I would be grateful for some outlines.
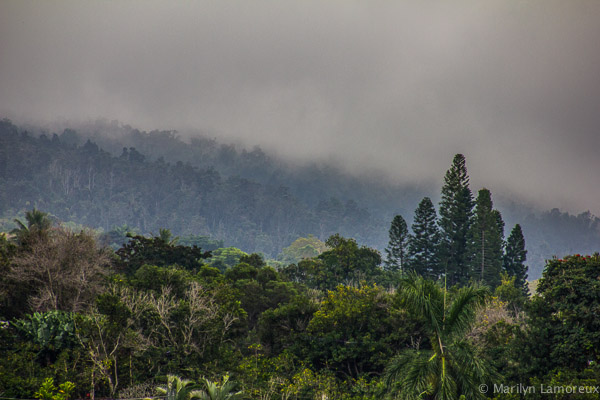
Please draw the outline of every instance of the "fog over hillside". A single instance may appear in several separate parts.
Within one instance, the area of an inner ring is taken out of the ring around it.
[[[600,167],[596,152],[600,138],[600,85],[597,67],[600,60],[600,3],[592,1],[538,1],[392,2],[263,1],[244,3],[225,1],[176,2],[143,1],[122,2],[20,1],[0,2],[0,113],[16,122],[96,119],[102,117],[117,119],[144,129],[174,129],[187,133],[199,129],[226,140],[235,139],[276,152],[288,159],[334,159],[353,173],[379,168],[394,182],[439,182],[454,153],[466,154],[476,187],[487,185],[495,192],[505,191],[548,207],[600,212],[596,199],[600,194],[595,171]]]
[[[45,126],[47,131],[61,133],[64,128],[93,125],[98,118],[119,121],[142,130],[175,130],[182,139],[214,138],[220,143],[236,143],[249,151],[257,145],[272,159],[289,166],[332,165],[366,183],[360,193],[369,193],[368,185],[388,186],[385,208],[379,199],[371,199],[369,210],[374,213],[411,212],[420,194],[438,197],[443,175],[456,152],[466,154],[473,192],[484,186],[490,189],[498,206],[504,209],[508,223],[521,222],[533,212],[555,208],[577,215],[586,210],[600,216],[597,149],[600,144],[600,75],[596,72],[600,61],[600,2],[588,1],[535,0],[523,2],[494,0],[454,2],[264,1],[132,2],[7,0],[0,2],[0,117],[7,117],[20,126]],[[396,193],[399,206],[391,204]],[[358,202],[370,203],[365,195]]]
[[[426,195],[438,203],[441,187],[427,184],[394,184],[372,172],[355,176],[347,173],[337,165],[326,162],[291,162],[257,146],[250,148],[198,135],[187,141],[172,131],[142,131],[115,121],[99,120],[88,123],[16,126],[4,119],[0,124],[0,231],[14,228],[13,219],[31,207],[43,209],[60,220],[74,222],[117,234],[128,226],[148,235],[166,227],[177,235],[206,235],[229,246],[274,257],[299,236],[314,235],[323,240],[336,232],[382,251],[387,246],[389,224],[396,214],[402,215],[410,227],[418,203]],[[509,193],[493,191],[494,208],[501,211],[506,239],[517,222],[522,226],[526,241],[530,280],[539,277],[547,259],[576,253],[589,254],[596,252],[600,241],[600,219],[588,212],[570,213],[540,208],[534,204],[520,201]],[[480,188],[472,185],[474,196]]]

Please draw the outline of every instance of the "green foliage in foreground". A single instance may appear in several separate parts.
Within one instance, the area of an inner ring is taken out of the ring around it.
[[[200,396],[200,399],[205,400],[223,400],[234,399],[239,398],[242,393],[241,391],[236,391],[236,383],[229,380],[229,375],[224,375],[222,382],[214,382],[203,377],[201,380],[204,389]]]
[[[202,397],[203,392],[198,389],[199,385],[195,384],[191,380],[181,379],[180,377],[173,375],[167,375],[167,386],[165,387],[160,386],[156,388],[157,394],[165,396],[165,400],[189,400]]]
[[[35,399],[46,400],[68,400],[72,394],[75,389],[75,385],[71,382],[67,382],[61,383],[57,388],[54,384],[53,378],[47,378],[43,383],[39,389],[34,395]]]
[[[560,259],[549,260],[547,267],[537,289],[538,295],[534,298],[529,312],[531,337],[539,339],[529,341],[535,372],[549,371],[559,368],[565,368],[578,371],[600,363],[600,320],[598,316],[600,309],[600,285],[598,279],[600,275],[600,255],[584,256],[578,254]]]
[[[56,354],[60,353],[62,350],[71,348],[78,344],[75,332],[75,322],[72,314],[57,310],[53,310],[45,313],[36,313],[24,316],[23,319],[16,320],[13,324],[17,331],[29,341],[39,347],[40,353],[44,353],[48,352]]]
[[[273,399],[282,400],[321,399],[340,400],[485,398],[478,388],[481,383],[577,384],[586,385],[600,378],[599,292],[600,256],[573,256],[550,260],[533,301],[526,297],[517,275],[504,274],[494,294],[479,286],[443,287],[438,282],[414,275],[403,279],[382,268],[380,253],[338,234],[328,238],[326,251],[281,269],[270,268],[259,254],[243,254],[223,271],[208,265],[211,255],[180,244],[164,230],[154,238],[136,237],[110,257],[89,232],[75,233],[51,226],[44,235],[30,236],[26,242],[1,241],[0,299],[5,320],[0,321],[0,394],[5,397],[65,400],[69,398],[144,398],[155,395],[157,386],[171,399]],[[488,398],[509,399],[511,394],[488,393]],[[83,280],[86,291],[78,291],[73,276]],[[42,273],[50,264],[52,275]],[[26,269],[33,275],[19,274]],[[53,303],[48,298],[63,299]]]
[[[472,286],[464,287],[453,293],[449,293],[432,281],[414,275],[401,281],[399,295],[400,300],[407,310],[422,321],[422,328],[430,344],[425,348],[404,350],[390,362],[386,372],[386,381],[391,391],[398,390],[404,399],[418,399],[429,398],[455,400],[463,395],[470,399],[485,399],[478,386],[491,381],[495,374],[485,360],[479,356],[476,347],[466,339],[466,334],[472,330],[477,310],[484,305],[487,294],[487,289]]]

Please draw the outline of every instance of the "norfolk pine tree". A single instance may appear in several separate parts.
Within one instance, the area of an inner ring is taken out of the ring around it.
[[[529,295],[529,291],[527,283],[527,275],[528,267],[524,263],[526,260],[527,250],[525,250],[525,242],[521,227],[518,223],[512,230],[508,238],[503,259],[503,270],[510,276],[515,276],[515,286],[521,289],[525,295]]]
[[[448,285],[466,284],[469,278],[467,250],[468,235],[473,211],[473,200],[471,191],[469,187],[469,178],[467,173],[465,157],[460,153],[454,156],[452,167],[446,172],[442,189],[442,196],[439,207],[441,235],[441,264],[446,272]]]
[[[439,263],[440,232],[437,223],[437,216],[435,208],[430,198],[425,196],[419,204],[415,212],[414,222],[411,227],[414,234],[409,236],[407,253],[410,266],[415,272],[422,276],[430,279],[437,280],[444,272]]]
[[[402,272],[405,266],[404,264],[406,257],[406,252],[408,240],[408,232],[407,225],[404,219],[401,215],[396,215],[393,220],[389,232],[389,243],[385,250],[387,257],[385,265],[388,269]]]
[[[500,277],[502,265],[503,233],[504,223],[499,211],[493,209],[493,205],[490,190],[483,188],[478,193],[475,211],[469,235],[468,251],[471,277],[475,280],[493,287],[500,285]]]

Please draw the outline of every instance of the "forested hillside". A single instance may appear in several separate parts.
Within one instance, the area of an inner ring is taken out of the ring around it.
[[[528,288],[528,239],[520,224],[509,223],[495,204],[490,189],[471,190],[465,155],[456,154],[444,177],[438,205],[425,195],[416,206],[413,219],[397,213],[387,223],[350,198],[328,197],[326,182],[344,194],[345,184],[359,178],[345,177],[335,186],[336,170],[325,171],[316,185],[323,193],[313,202],[294,194],[307,183],[293,177],[283,163],[277,173],[274,162],[258,149],[250,153],[207,144],[206,164],[167,160],[157,154],[148,157],[131,144],[115,155],[70,129],[57,134],[29,134],[5,119],[0,125],[3,232],[0,236],[0,351],[0,396],[63,400],[74,397],[135,399],[164,394],[184,396],[195,387],[199,396],[247,399],[308,399],[371,400],[387,398],[510,399],[513,393],[497,388],[497,382],[566,385],[586,386],[598,379],[598,328],[594,318],[599,254],[549,259],[533,299]],[[554,210],[525,218],[541,246],[594,246],[598,220],[587,212],[576,217]],[[161,137],[183,151],[184,143],[169,133],[134,134],[151,141]],[[226,148],[230,158],[221,164],[213,156]],[[296,189],[274,183],[285,175]],[[357,193],[376,189],[377,185],[366,183]],[[248,159],[262,159],[254,169]],[[277,257],[269,261],[258,252]],[[226,175],[217,171],[228,166]]]
[[[361,178],[345,173],[331,161],[323,162],[305,162],[285,160],[273,154],[268,154],[255,144],[250,150],[239,144],[218,141],[207,132],[191,131],[183,132],[154,130],[149,132],[141,131],[130,126],[121,124],[116,121],[97,120],[92,122],[80,123],[57,124],[44,128],[32,125],[20,128],[30,131],[35,137],[41,134],[52,136],[52,132],[58,132],[61,139],[73,145],[82,145],[89,139],[103,149],[116,156],[121,155],[123,147],[133,147],[151,162],[163,158],[166,162],[176,163],[180,161],[199,168],[215,168],[223,177],[238,176],[266,185],[282,185],[289,188],[295,197],[312,206],[316,206],[321,200],[333,197],[343,202],[353,200],[373,213],[386,218],[398,213],[411,212],[411,207],[417,204],[427,186],[426,182],[422,187],[407,184],[399,185],[389,184],[388,180],[372,171],[365,171],[365,176]],[[365,179],[371,174],[370,179]]]
[[[354,177],[329,164],[291,163],[268,154],[256,147],[251,150],[196,134],[185,140],[177,132],[167,131],[144,132],[116,122],[99,121],[61,129],[56,133],[48,128],[29,126],[25,129],[5,120],[0,123],[0,216],[4,218],[4,229],[10,229],[13,218],[34,207],[47,211],[63,221],[71,221],[109,231],[125,225],[142,233],[157,233],[160,228],[168,228],[178,235],[204,235],[250,252],[261,252],[273,258],[298,237],[313,234],[323,241],[333,233],[355,238],[360,242],[383,251],[388,241],[387,231],[394,215],[402,215],[410,226],[420,200],[428,195],[435,203],[439,198],[439,189],[427,186],[397,185],[376,177]],[[496,204],[508,226],[520,223],[526,239],[531,279],[538,278],[546,259],[567,254],[595,252],[600,241],[598,218],[588,212],[572,215],[558,210],[544,211],[510,201],[501,201],[511,196],[505,193]]]
[[[338,232],[374,246],[385,236],[385,225],[352,200],[342,201],[334,197],[325,197],[314,205],[301,200],[290,193],[290,189],[277,183],[265,184],[237,175],[225,176],[212,167],[196,167],[187,162],[167,162],[162,158],[152,161],[134,147],[124,148],[119,156],[114,156],[89,140],[79,144],[77,133],[68,130],[59,135],[43,135],[35,137],[20,130],[8,121],[0,123],[1,167],[0,171],[1,187],[0,211],[5,218],[33,206],[49,212],[63,221],[72,221],[92,227],[100,227],[107,231],[124,224],[137,228],[144,232],[158,232],[160,228],[169,228],[176,234],[208,235],[249,252],[262,252],[268,255],[276,255],[298,237],[313,233],[323,238]],[[240,168],[246,171],[254,171],[250,164]],[[244,160],[247,155],[230,160]],[[216,157],[223,157],[222,152],[217,152]]]

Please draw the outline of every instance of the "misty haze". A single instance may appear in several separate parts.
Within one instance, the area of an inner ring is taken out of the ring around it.
[[[475,399],[544,398],[541,386],[580,388],[590,395],[600,380],[600,290],[600,217],[597,150],[600,146],[600,3],[592,1],[379,2],[293,1],[101,2],[7,0],[0,2],[0,350],[0,397],[53,399],[177,397],[260,399]]]

